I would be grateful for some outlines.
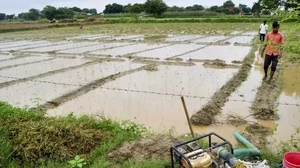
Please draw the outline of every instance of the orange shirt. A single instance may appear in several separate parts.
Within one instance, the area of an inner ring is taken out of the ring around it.
[[[274,56],[278,56],[280,53],[280,48],[283,43],[284,45],[284,35],[280,32],[279,32],[276,34],[272,33],[274,32],[269,32],[266,37],[267,46],[266,50],[266,54],[272,56],[272,55]]]

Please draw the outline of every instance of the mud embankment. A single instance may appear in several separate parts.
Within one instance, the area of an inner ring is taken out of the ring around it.
[[[148,69],[146,68],[150,65],[146,65],[139,68],[134,69],[122,72],[105,77],[94,81],[77,89],[70,92],[45,103],[46,104],[41,105],[41,109],[42,108],[45,110],[53,109],[62,104],[78,97],[94,89],[102,86],[107,83],[123,76],[137,72],[143,70]]]
[[[0,83],[0,89],[16,84],[25,82],[29,81],[33,81],[37,79],[49,76],[60,73],[65,72],[72,70],[77,69],[88,66],[96,64],[105,61],[103,60],[95,60],[97,61],[92,61],[82,64],[75,66],[73,66],[66,68],[55,70],[33,76],[25,78],[21,78],[7,77],[8,78],[14,79],[14,80],[2,83]]]
[[[258,48],[257,44],[252,49],[250,53],[246,56],[240,69],[238,73],[232,78],[212,96],[211,100],[198,112],[196,114],[192,115],[191,120],[193,124],[198,125],[206,125],[204,126],[210,125],[216,122],[215,117],[217,114],[221,113],[222,109],[222,108],[225,104],[229,96],[247,79],[249,71],[251,70],[252,64],[255,58],[255,52]]]
[[[264,120],[275,120],[279,119],[279,117],[277,113],[277,109],[276,102],[282,91],[282,82],[283,70],[279,67],[277,71],[275,72],[274,79],[277,81],[272,81],[271,83],[267,82],[263,82],[261,86],[259,87],[255,98],[253,103],[252,104],[251,109],[254,116],[254,118]]]

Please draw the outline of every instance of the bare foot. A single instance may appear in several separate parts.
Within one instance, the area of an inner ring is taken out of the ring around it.
[[[267,78],[267,76],[264,76],[263,80],[264,82]]]

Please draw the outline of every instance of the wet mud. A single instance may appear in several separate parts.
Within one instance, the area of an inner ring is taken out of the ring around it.
[[[121,145],[121,147],[109,153],[108,158],[118,163],[130,160],[157,160],[161,161],[170,159],[170,147],[171,147],[179,143],[180,141],[174,138],[163,135],[156,135],[158,136],[142,138],[136,141],[126,142]]]
[[[248,140],[256,147],[260,149],[264,148],[268,143],[267,137],[271,135],[272,134],[272,130],[269,128],[264,126],[257,123],[253,123],[255,124],[250,124],[246,127],[244,132],[242,133],[244,137]]]
[[[12,68],[20,66],[28,65],[38,63],[49,61],[54,59],[56,58],[47,58],[49,59],[45,59],[31,62],[17,64],[1,67],[0,66],[0,71],[3,70]]]
[[[162,61],[158,61],[143,59],[138,58],[136,59],[135,59],[131,62],[138,63],[149,64],[162,65],[166,65],[181,66],[194,66],[197,64],[190,62],[178,62]]]
[[[279,115],[277,113],[277,109],[276,102],[279,96],[282,91],[282,78],[281,80],[283,73],[279,66],[278,69],[275,73],[274,78],[275,80],[270,83],[266,81],[261,83],[263,84],[258,88],[258,90],[256,96],[253,103],[251,107],[252,111],[253,114],[256,119],[267,120],[275,120],[279,119]]]
[[[49,101],[41,106],[42,107],[46,110],[52,109],[55,108],[60,105],[86,93],[107,83],[123,76],[126,75],[139,71],[144,70],[148,65],[138,68],[134,69],[133,69],[115,74],[99,79],[92,82],[79,88],[68,93],[62,96],[56,98],[50,101]]]
[[[238,73],[213,95],[210,101],[199,111],[196,114],[192,115],[191,120],[193,124],[198,125],[203,125],[205,126],[210,125],[216,123],[215,115],[216,117],[216,115],[221,113],[223,107],[227,101],[228,97],[247,79],[249,71],[251,70],[253,61],[254,61],[255,57],[255,51],[256,51],[258,47],[256,46],[254,47],[253,47],[251,52],[246,56],[240,69]]]
[[[49,76],[60,73],[65,72],[72,70],[77,69],[88,66],[96,64],[101,62],[103,61],[96,60],[98,61],[93,61],[82,64],[75,66],[73,66],[66,68],[56,70],[47,72],[32,76],[25,78],[15,78],[14,80],[2,83],[0,83],[0,89],[13,85],[20,83],[26,82],[29,81],[33,81],[40,78]]]
[[[211,68],[223,69],[226,68],[238,68],[241,66],[230,64],[226,64],[226,62],[222,60],[217,59],[215,60],[205,61],[203,65],[204,67]]]

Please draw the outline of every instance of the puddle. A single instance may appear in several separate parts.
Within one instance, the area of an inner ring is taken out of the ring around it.
[[[182,58],[183,60],[187,60],[191,59],[196,60],[213,60],[217,59],[224,60],[227,64],[231,64],[231,62],[235,60],[237,61],[241,61],[248,55],[251,50],[251,47],[239,46],[209,46],[200,50],[186,54],[178,58]]]
[[[104,62],[98,64],[87,66],[83,68],[73,70],[66,72],[61,73],[50,76],[49,77],[41,78],[38,80],[44,81],[48,81],[53,82],[57,81],[58,82],[77,85],[84,85],[89,83],[95,80],[114,74],[132,69],[134,69],[142,66],[144,64],[139,64],[128,62],[117,62],[119,63],[113,62]]]
[[[139,52],[143,51],[157,48],[167,46],[167,44],[137,44],[133,45],[121,47],[116,48],[112,49],[102,50],[94,52],[93,52],[90,54],[101,55],[120,56],[126,55],[127,54]]]
[[[171,42],[179,42],[190,41],[198,38],[205,37],[202,35],[183,35],[185,36],[180,36],[170,37],[166,39],[166,41]]]
[[[26,78],[32,76],[33,76],[47,72],[65,68],[74,66],[82,64],[86,62],[87,62],[87,60],[79,59],[68,59],[58,58],[53,60],[27,65],[22,66],[0,71],[0,75],[5,76],[21,78]],[[4,79],[0,81],[2,82],[6,82],[14,80],[15,79]]]
[[[0,62],[0,68],[4,67],[9,66],[15,65],[28,63],[38,61],[49,59],[51,57],[43,57],[33,56],[29,56],[31,57],[26,57],[18,59],[13,60],[9,60]]]
[[[253,38],[252,36],[238,36],[234,37],[226,41],[225,42],[225,43],[228,42],[232,44],[236,44],[234,43],[240,44],[244,44],[251,45]]]
[[[177,45],[173,45],[158,49],[144,52],[139,53],[133,56],[139,57],[143,57],[156,58],[164,59],[172,57],[186,53],[200,48],[205,46],[202,45],[192,44],[175,44]]]
[[[31,52],[48,52],[60,50],[64,50],[72,48],[78,48],[90,45],[95,45],[99,43],[87,42],[81,42],[79,43],[70,43],[59,45],[43,47],[30,49],[24,50],[23,51],[29,52],[33,51]]]
[[[57,53],[75,54],[82,54],[82,53],[95,51],[107,48],[118,47],[126,45],[130,45],[132,43],[103,43],[101,42],[96,45],[89,46],[77,48],[70,49],[66,50],[62,50]]]
[[[174,94],[192,95],[199,96],[210,97],[217,90],[225,84],[233,75],[238,70],[217,70],[203,67],[203,66],[184,67],[178,66],[168,66],[160,65],[157,70],[153,72],[141,71],[128,75],[122,77],[116,80],[102,86],[107,89],[98,88],[72,100],[54,109],[48,111],[48,115],[66,115],[70,112],[74,112],[75,115],[95,115],[103,113],[108,117],[120,120],[129,119],[145,125],[153,129],[158,132],[163,132],[173,128],[175,129],[177,134],[182,134],[188,132],[187,122],[181,102],[180,97],[167,95],[161,95],[141,93],[123,91],[111,90],[108,88],[118,88],[136,90],[150,92],[156,92]],[[190,115],[194,113],[202,107],[209,100],[197,98],[185,98]]]
[[[208,37],[203,38],[193,41],[196,43],[211,43],[220,41],[225,39],[229,37],[223,36],[210,36]]]

